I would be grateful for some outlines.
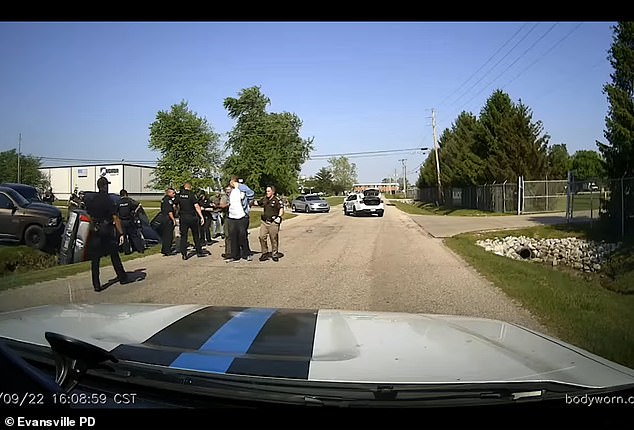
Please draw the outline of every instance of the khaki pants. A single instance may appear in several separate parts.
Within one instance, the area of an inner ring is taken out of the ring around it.
[[[270,237],[272,250],[272,254],[274,255],[278,253],[278,244],[279,224],[273,222],[269,222],[261,221],[261,225],[259,235],[259,240],[260,242],[262,255],[268,253],[267,237]]]

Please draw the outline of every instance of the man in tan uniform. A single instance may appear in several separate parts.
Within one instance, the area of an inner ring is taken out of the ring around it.
[[[254,202],[255,205],[263,207],[263,213],[261,216],[261,224],[259,236],[259,240],[261,245],[261,252],[260,261],[264,261],[271,257],[276,263],[279,259],[278,255],[279,235],[280,226],[284,212],[284,205],[280,198],[275,195],[275,186],[268,186],[266,189],[266,196],[261,199]],[[272,250],[270,255],[268,251],[267,237],[270,237]]]

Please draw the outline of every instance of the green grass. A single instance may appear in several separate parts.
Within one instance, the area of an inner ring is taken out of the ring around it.
[[[567,205],[567,195],[558,195],[556,196],[549,196],[547,206],[545,197],[533,198],[526,196],[524,208],[525,212],[565,212]],[[603,193],[578,193],[573,196],[573,210],[575,211],[598,210],[603,199]]]
[[[344,197],[342,196],[329,196],[324,199],[328,202],[331,207],[334,206],[342,204],[344,200]]]
[[[40,282],[63,278],[69,276],[88,271],[90,270],[90,261],[85,261],[80,263],[61,265],[57,265],[45,269],[37,270],[31,270],[27,272],[4,276],[0,278],[0,291]],[[145,250],[144,254],[135,253],[128,255],[120,255],[125,267],[125,262],[138,258],[159,253],[161,248],[161,245],[155,245]],[[110,257],[105,257],[101,259],[100,266],[102,267],[111,265]]]
[[[409,214],[426,215],[438,215],[461,216],[480,216],[478,217],[487,216],[506,216],[510,214],[484,211],[472,209],[450,208],[442,206],[438,207],[430,203],[426,203],[416,202],[412,204],[398,201],[394,201],[392,204],[400,210]]]
[[[259,227],[261,223],[261,218],[262,210],[251,210],[249,214],[250,221],[249,222],[249,229]],[[285,220],[293,218],[297,216],[289,211],[285,210],[282,219]]]
[[[556,336],[567,342],[624,365],[634,368],[634,305],[634,295],[621,294],[601,287],[598,274],[580,274],[564,268],[555,268],[542,264],[517,261],[488,252],[474,243],[478,239],[522,235],[539,238],[554,237],[579,237],[592,239],[599,235],[598,230],[590,230],[585,226],[575,230],[575,226],[547,226],[509,231],[461,234],[445,240],[446,245],[465,259],[471,266],[531,312]]]

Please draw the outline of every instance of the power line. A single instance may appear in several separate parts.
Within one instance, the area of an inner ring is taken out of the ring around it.
[[[510,55],[513,50],[531,33],[537,27],[538,23],[535,23],[523,37],[504,55],[501,59],[497,61],[493,67],[492,67],[466,91],[450,104],[454,105],[462,98],[467,94],[479,83],[490,73],[506,58]]]
[[[477,93],[468,100],[463,106],[468,106],[471,101],[480,94],[486,89],[494,82],[500,78],[503,74],[521,59],[523,55],[524,55],[529,51],[547,35],[558,23],[555,23],[534,42],[521,54],[499,74],[492,80],[486,85]]]
[[[307,160],[314,160],[345,156],[346,157],[354,158],[369,157],[386,156],[409,152],[416,153],[429,149],[424,147],[419,147],[415,148],[366,151],[342,153],[324,154],[309,156]],[[154,164],[158,163],[158,160],[137,160],[115,159],[93,159],[62,157],[51,157],[44,156],[38,157],[42,160],[46,160],[62,162],[75,162],[97,164],[114,164],[127,163],[150,164]]]
[[[516,35],[520,33],[524,27],[528,26],[528,23],[524,23],[503,45],[498,48],[494,54],[484,63],[470,76],[458,87],[447,96],[443,98],[442,103],[441,101],[441,106],[447,102],[447,100],[455,94],[481,70],[506,46],[510,41],[514,39]]]
[[[566,35],[560,39],[553,45],[543,54],[535,60],[517,75],[501,87],[504,88],[510,84],[540,60],[544,58],[547,55],[556,47],[560,44],[567,38],[583,24],[579,23],[570,31]]]

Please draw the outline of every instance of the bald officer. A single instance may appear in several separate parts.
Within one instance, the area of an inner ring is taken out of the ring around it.
[[[190,183],[184,183],[183,188],[177,196],[175,202],[179,208],[180,242],[180,251],[183,260],[187,260],[187,252],[188,232],[191,230],[194,242],[196,253],[198,257],[203,257],[207,254],[203,254],[200,242],[200,235],[199,226],[203,225],[205,221],[197,198],[192,191]]]

